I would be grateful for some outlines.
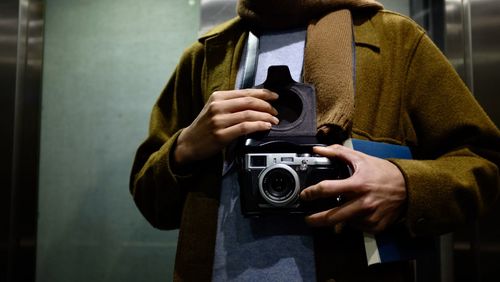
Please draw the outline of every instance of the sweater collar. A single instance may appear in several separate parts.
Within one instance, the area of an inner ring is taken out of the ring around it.
[[[318,19],[334,11],[345,9],[352,11],[358,10],[375,11],[384,8],[381,4],[374,0],[238,0],[237,9],[238,14],[249,27],[253,30],[266,29],[264,30],[275,29],[286,29],[307,26],[310,22]]]

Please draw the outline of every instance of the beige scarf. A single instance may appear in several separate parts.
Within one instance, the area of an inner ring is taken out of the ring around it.
[[[281,29],[298,27],[307,25],[307,35],[304,59],[304,81],[312,84],[316,87],[317,110],[317,122],[320,136],[325,137],[324,142],[331,143],[339,143],[349,137],[352,126],[352,117],[354,112],[353,49],[352,10],[367,9],[375,10],[382,9],[382,5],[373,0],[238,0],[238,15],[253,29]]]

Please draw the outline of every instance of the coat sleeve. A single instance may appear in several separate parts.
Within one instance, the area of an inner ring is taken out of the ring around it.
[[[423,35],[418,42],[410,61],[407,74],[405,97],[409,115],[417,140],[414,155],[417,160],[393,160],[403,173],[406,181],[408,194],[408,207],[406,221],[409,231],[415,235],[435,235],[452,231],[457,225],[469,222],[484,214],[494,203],[499,193],[500,134],[498,129],[479,105],[447,60],[427,36]]]
[[[156,228],[165,229],[174,229],[179,227],[183,206],[190,184],[197,174],[197,169],[195,168],[187,173],[179,173],[174,170],[171,164],[171,157],[178,136],[184,127],[188,126],[195,117],[194,114],[199,112],[203,104],[200,83],[203,58],[202,54],[203,48],[198,42],[185,51],[180,61],[159,98],[153,107],[150,119],[149,133],[147,138],[139,147],[136,153],[131,172],[129,185],[130,191],[138,208],[146,219]]]

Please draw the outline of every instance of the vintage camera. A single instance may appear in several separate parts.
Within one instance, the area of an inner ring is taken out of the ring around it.
[[[305,188],[326,179],[343,179],[349,177],[351,173],[349,166],[340,160],[327,158],[313,154],[311,149],[315,146],[326,146],[316,138],[316,100],[314,87],[310,84],[300,83],[293,80],[287,66],[271,66],[268,70],[268,75],[265,82],[255,88],[265,88],[278,93],[279,98],[271,104],[277,109],[280,123],[272,127],[270,131],[251,134],[241,139],[238,147],[239,155],[240,171],[239,176],[242,213],[247,216],[257,216],[269,214],[307,214],[332,208],[339,203],[334,199],[324,199],[305,202],[299,199],[300,192]]]
[[[244,164],[244,182],[248,185],[241,191],[242,209],[243,214],[247,215],[276,214],[306,214],[328,209],[334,207],[337,203],[335,199],[326,199],[310,201],[300,201],[299,196],[300,192],[305,188],[326,179],[343,179],[350,176],[349,168],[342,162],[324,157],[317,156],[306,153],[251,153],[245,155]]]

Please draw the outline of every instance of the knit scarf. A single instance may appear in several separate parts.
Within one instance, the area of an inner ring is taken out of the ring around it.
[[[326,143],[340,143],[350,136],[354,109],[354,63],[353,33],[351,11],[363,9],[367,10],[378,10],[384,7],[374,0],[239,0],[237,10],[240,17],[253,29],[283,29],[307,26],[307,36],[304,57],[304,82],[314,85],[316,90],[318,135]]]

